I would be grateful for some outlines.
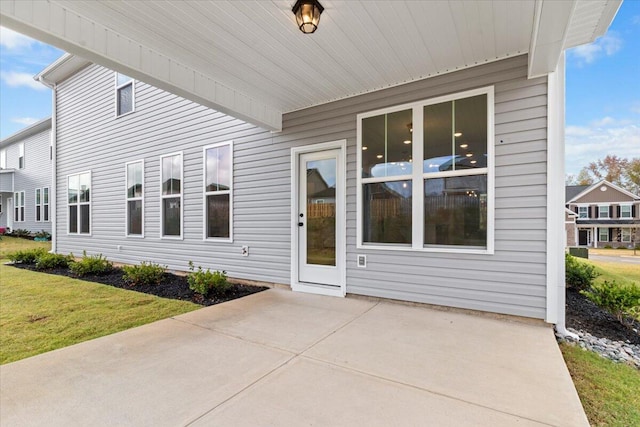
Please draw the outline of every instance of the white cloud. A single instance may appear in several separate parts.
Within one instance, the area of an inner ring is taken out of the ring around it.
[[[37,42],[35,40],[16,32],[6,28],[0,26],[0,46],[10,50],[27,48]]]
[[[25,87],[30,88],[36,90],[46,90],[47,88],[43,85],[33,79],[33,75],[29,73],[11,71],[5,72],[0,72],[0,77],[4,82],[7,86],[14,87]]]
[[[11,120],[12,122],[27,126],[35,123],[39,121],[40,119],[29,117],[19,117],[17,118],[12,118]]]
[[[565,145],[566,173],[577,174],[585,166],[604,157],[609,154],[628,159],[640,156],[640,126],[633,124],[623,126],[599,127],[590,125],[586,127],[576,126],[567,126],[565,132]]]
[[[623,41],[616,32],[610,31],[602,37],[598,39],[594,42],[586,45],[579,46],[569,50],[569,57],[577,60],[578,65],[581,66],[595,62],[598,59],[603,56],[612,56],[622,48]]]
[[[624,126],[635,123],[631,120],[623,119],[617,119],[607,116],[599,120],[596,120],[590,123],[590,126],[596,128],[616,126]]]

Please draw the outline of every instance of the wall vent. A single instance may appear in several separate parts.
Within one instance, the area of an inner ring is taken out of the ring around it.
[[[366,268],[367,260],[367,259],[366,255],[357,255],[357,267],[364,268]]]

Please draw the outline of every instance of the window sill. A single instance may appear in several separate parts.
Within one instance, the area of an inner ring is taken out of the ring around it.
[[[212,238],[206,237],[202,239],[204,240],[202,241],[215,243],[217,242],[222,243],[233,243],[233,239],[231,238]]]
[[[117,115],[116,113],[115,117],[116,119],[130,115],[134,113],[135,113],[135,109],[134,109],[131,111],[123,114]]]
[[[125,235],[125,238],[142,239],[144,239],[144,234],[140,235],[135,235],[127,234],[129,235]]]
[[[160,236],[160,239],[163,240],[170,240],[179,241],[183,240],[183,236]]]
[[[409,246],[392,245],[358,244],[357,249],[365,250],[386,251],[399,251],[412,252],[435,253],[444,253],[467,254],[494,255],[494,249],[484,248],[473,249],[469,248],[441,247],[430,247],[416,248]]]

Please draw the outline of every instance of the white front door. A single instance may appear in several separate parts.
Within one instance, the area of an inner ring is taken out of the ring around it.
[[[13,198],[10,197],[6,199],[6,205],[7,205],[5,210],[7,218],[7,229],[13,231],[13,217],[14,213],[13,204]]]
[[[295,162],[295,192],[294,203],[295,209],[293,244],[294,266],[293,289],[303,291],[331,295],[345,296],[344,264],[345,256],[345,210],[344,147],[329,149],[316,149],[310,148],[294,150]]]

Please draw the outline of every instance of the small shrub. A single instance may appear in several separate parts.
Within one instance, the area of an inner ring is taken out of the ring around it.
[[[610,245],[606,245],[605,244],[604,249],[612,249],[612,246]]]
[[[51,238],[51,234],[48,232],[44,230],[41,230],[41,231],[34,234],[35,238],[34,240],[39,241],[49,241]]]
[[[208,268],[205,272],[200,265],[197,270],[194,268],[194,264],[190,260],[189,265],[190,272],[187,278],[189,284],[189,288],[195,292],[204,296],[206,296],[213,290],[217,293],[221,294],[227,291],[231,286],[227,279],[226,271],[217,271],[211,272]]]
[[[69,267],[72,273],[80,277],[88,275],[103,275],[108,273],[113,269],[113,264],[110,262],[101,254],[90,256],[88,256],[84,250],[82,260],[71,263]]]
[[[140,265],[124,266],[122,268],[124,272],[123,279],[128,283],[135,285],[152,285],[159,284],[163,279],[167,266],[162,266],[153,263],[141,262]]]
[[[565,264],[566,270],[565,274],[566,286],[581,290],[585,290],[589,288],[595,278],[599,275],[596,271],[594,266],[590,264],[581,262],[574,257],[568,254],[565,254]]]
[[[7,256],[9,260],[15,263],[30,264],[35,264],[40,257],[48,252],[43,248],[35,248],[33,249],[19,250],[8,254]]]
[[[30,234],[29,230],[23,229],[15,229],[9,234],[13,237],[23,238],[27,238],[31,237],[31,232]]]
[[[625,321],[626,316],[632,317],[637,314],[640,306],[640,286],[633,283],[621,283],[619,284],[614,281],[610,282],[606,281],[600,284],[594,285],[588,290],[580,292],[597,305],[613,314],[621,323],[629,325]]]
[[[67,268],[72,261],[73,263],[73,259],[71,255],[66,255],[50,253],[45,253],[38,257],[34,267],[38,270],[50,270],[56,268]]]

